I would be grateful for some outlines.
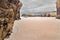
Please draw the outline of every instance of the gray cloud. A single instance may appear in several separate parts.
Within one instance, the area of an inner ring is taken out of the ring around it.
[[[39,12],[51,11],[56,11],[56,3],[55,5],[56,1],[57,0],[21,0],[23,4],[23,6],[21,12],[22,13],[30,11],[28,12],[31,12],[33,11],[34,12],[38,11],[37,12],[41,11]]]

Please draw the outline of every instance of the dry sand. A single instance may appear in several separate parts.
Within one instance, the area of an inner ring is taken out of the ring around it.
[[[19,20],[15,21],[12,35],[11,36],[9,39],[5,39],[8,40],[60,40],[60,20],[55,18],[56,17],[29,17],[25,18],[23,16],[21,20]]]

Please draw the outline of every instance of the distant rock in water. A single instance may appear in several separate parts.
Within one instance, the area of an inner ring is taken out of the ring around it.
[[[19,20],[20,18],[20,10],[22,6],[22,2],[21,4],[20,0],[0,0],[0,40],[4,40],[5,38],[9,38],[10,34],[12,33],[13,25],[15,20]]]

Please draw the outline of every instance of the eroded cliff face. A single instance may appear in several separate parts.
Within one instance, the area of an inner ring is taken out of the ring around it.
[[[57,18],[59,18],[60,20],[60,0],[57,0],[56,4],[57,10]]]
[[[57,0],[57,11],[58,13],[56,14],[60,14],[60,0]]]
[[[20,18],[20,10],[22,6],[22,2],[21,4],[20,0],[0,0],[0,40],[4,40],[4,38],[8,38],[12,32],[13,26],[15,20],[19,20]]]

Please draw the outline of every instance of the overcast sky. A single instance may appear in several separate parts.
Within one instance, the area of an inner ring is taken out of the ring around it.
[[[56,11],[56,0],[21,0],[21,1],[23,4],[23,6],[21,10],[21,13],[34,12],[41,12],[52,11]]]

